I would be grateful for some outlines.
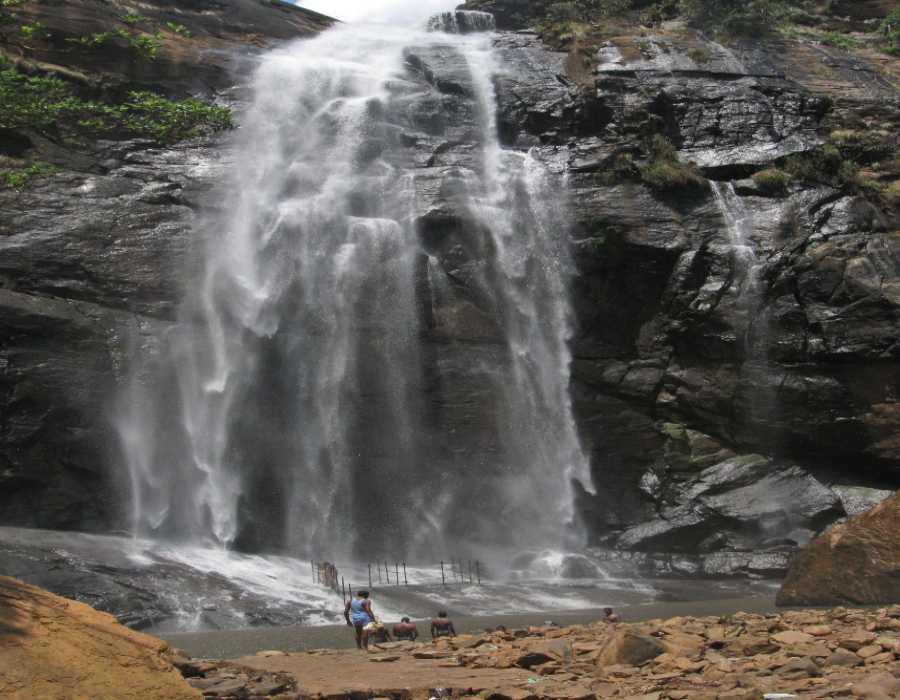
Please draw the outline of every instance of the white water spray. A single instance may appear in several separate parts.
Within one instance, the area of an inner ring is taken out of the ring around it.
[[[137,530],[143,533],[314,556],[347,556],[379,548],[411,556],[467,546],[561,546],[574,515],[571,481],[590,485],[588,464],[579,445],[568,390],[569,377],[566,221],[564,186],[533,153],[507,151],[498,140],[493,77],[497,71],[489,35],[428,34],[386,28],[342,27],[265,55],[253,79],[253,103],[243,117],[233,178],[224,186],[224,213],[205,225],[204,273],[186,298],[179,327],[173,333],[167,368],[176,378],[177,396],[168,395],[162,380],[133,404],[155,406],[155,416],[142,409],[121,420],[123,443],[130,464]],[[483,468],[437,461],[426,438],[443,427],[426,424],[422,308],[447,292],[435,286],[442,273],[438,257],[428,257],[420,241],[417,134],[412,114],[435,93],[410,77],[409,52],[436,47],[460,59],[468,68],[477,127],[471,144],[479,154],[473,167],[448,170],[447,177],[464,182],[461,220],[482,239],[487,253],[476,280],[501,328],[509,362],[494,378],[498,409],[495,429],[500,452]],[[473,532],[460,536],[460,524],[469,522]],[[486,19],[465,18],[473,27]]]

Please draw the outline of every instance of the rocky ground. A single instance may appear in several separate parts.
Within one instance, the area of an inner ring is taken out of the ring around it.
[[[784,693],[803,698],[857,697],[878,700],[900,696],[900,605],[887,608],[862,610],[844,609],[792,611],[768,615],[741,613],[723,617],[680,617],[634,624],[599,623],[566,627],[535,627],[423,642],[397,642],[380,645],[369,652],[325,650],[289,654],[273,650],[229,662],[175,659],[189,683],[210,698],[247,698],[271,695],[281,698],[381,698],[476,697],[486,700],[584,700],[613,697],[647,700],[727,699],[732,700],[758,700],[768,693]]]
[[[113,700],[186,700],[197,696],[171,665],[167,644],[155,638],[132,631],[121,625],[110,615],[96,611],[84,604],[62,598],[14,579],[0,576],[0,696],[6,700]]]

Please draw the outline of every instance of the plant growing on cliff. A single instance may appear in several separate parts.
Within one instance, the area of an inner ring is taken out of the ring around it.
[[[736,34],[753,34],[770,31],[780,24],[790,15],[792,8],[788,0],[746,0],[742,3],[731,0],[679,0],[679,8],[682,15],[692,24]]]
[[[205,103],[194,98],[172,100],[150,92],[131,92],[123,102],[109,103],[86,100],[78,97],[64,81],[55,77],[25,75],[0,57],[0,129],[28,129],[65,135],[88,135],[108,137],[138,137],[152,139],[161,143],[171,143],[207,132],[221,131],[233,127],[232,114],[228,108]]]
[[[159,32],[152,34],[133,34],[122,27],[107,31],[76,37],[66,38],[67,42],[87,48],[94,48],[108,44],[117,39],[124,40],[127,46],[144,59],[151,60],[155,59],[161,46],[160,40],[161,36]]]
[[[21,25],[19,29],[19,33],[26,42],[35,41],[33,40],[48,38],[50,35],[45,25],[38,21],[32,23]]]
[[[709,185],[707,180],[701,175],[694,163],[684,163],[679,160],[677,152],[671,142],[661,134],[655,134],[648,143],[648,149],[650,156],[649,162],[640,170],[642,180],[650,187],[659,192],[678,190],[694,190],[707,189]]]
[[[166,23],[166,27],[172,32],[188,38],[192,36],[191,32],[185,25],[170,21]]]
[[[773,195],[780,195],[785,193],[791,181],[791,175],[778,168],[772,167],[756,173],[752,176],[753,181],[762,192]]]
[[[36,162],[19,168],[0,170],[0,187],[17,190],[23,190],[34,178],[45,177],[61,172],[61,168],[53,164],[42,162]]]
[[[892,11],[880,24],[879,31],[884,40],[884,50],[888,53],[896,55],[900,55],[900,5],[897,5]]]

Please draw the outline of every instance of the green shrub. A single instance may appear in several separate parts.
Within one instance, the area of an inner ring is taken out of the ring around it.
[[[732,0],[680,0],[679,8],[684,17],[692,24],[736,34],[757,34],[773,30],[789,16],[793,8],[788,0],[745,0],[739,3]]]
[[[38,21],[29,24],[21,25],[19,29],[20,34],[26,42],[28,42],[49,37],[49,32],[44,24]]]
[[[62,170],[57,166],[52,164],[41,162],[36,162],[29,165],[19,168],[0,170],[0,187],[9,189],[20,190],[30,183],[34,178],[50,176],[59,172]]]
[[[642,180],[650,187],[658,192],[688,189],[708,189],[708,182],[693,163],[683,163],[679,161],[677,152],[669,140],[658,134],[653,136],[648,145],[650,160],[640,171]]]
[[[837,32],[826,32],[821,38],[822,43],[838,48],[849,51],[850,50],[857,49],[863,46],[862,42],[851,36]]]
[[[767,194],[784,194],[792,179],[790,175],[784,171],[777,168],[772,167],[753,174],[753,179],[758,188]]]
[[[137,12],[129,11],[120,19],[124,23],[132,26],[141,22],[146,21],[146,18],[138,13]]]
[[[783,169],[788,173],[799,180],[807,182],[820,182],[840,186],[847,184],[855,177],[858,168],[852,161],[845,159],[838,148],[833,143],[827,143],[819,149],[789,156],[784,160]]]
[[[704,65],[710,62],[712,56],[710,52],[704,48],[696,47],[691,49],[687,53],[688,57],[698,65]]]
[[[68,37],[65,41],[88,48],[95,48],[109,43],[116,39],[121,39],[125,41],[128,47],[135,51],[141,57],[150,60],[155,59],[161,46],[159,31],[152,35],[148,34],[133,34],[122,28],[117,28],[113,30],[76,37]]]
[[[65,82],[56,77],[28,76],[22,74],[6,61],[0,59],[0,129],[32,129],[37,131],[74,135],[89,135],[107,137],[138,137],[152,139],[162,143],[171,143],[207,132],[221,131],[233,127],[232,114],[228,108],[208,104],[193,98],[171,100],[150,92],[131,92],[126,100],[114,104],[85,100],[75,95]]]
[[[884,41],[884,50],[889,53],[897,55],[900,54],[900,5],[897,5],[892,11],[880,24],[879,31]]]
[[[874,130],[867,131],[849,130],[833,131],[828,139],[840,152],[844,158],[860,164],[868,165],[897,156],[897,149],[892,140],[892,135],[887,133]]]
[[[615,156],[604,171],[599,174],[598,180],[601,185],[612,186],[630,181],[640,181],[641,177],[641,172],[630,153],[623,153]]]
[[[184,25],[170,21],[166,23],[166,27],[172,32],[189,38],[193,35],[188,28]]]

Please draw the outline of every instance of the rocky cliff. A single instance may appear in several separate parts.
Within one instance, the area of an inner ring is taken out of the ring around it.
[[[226,3],[152,1],[143,3],[67,0],[63,2],[4,2],[0,26],[0,55],[5,82],[0,121],[0,166],[6,186],[0,191],[0,521],[31,526],[99,531],[122,526],[125,503],[118,440],[113,429],[114,400],[127,382],[124,362],[146,334],[172,319],[189,262],[191,221],[215,173],[213,157],[223,138],[184,120],[184,113],[202,112],[215,100],[224,105],[258,51],[281,40],[311,35],[332,24],[330,19],[278,1],[230,0]],[[115,112],[111,124],[78,124],[103,118],[131,103],[136,91],[151,95],[147,110],[130,114],[163,129],[176,128],[171,134],[126,124]],[[60,114],[60,102],[79,100],[79,110]],[[29,176],[34,165],[54,174],[45,178]]]
[[[502,119],[509,144],[566,154],[577,226],[572,234],[578,272],[573,293],[577,316],[573,389],[581,415],[582,435],[591,450],[598,496],[583,499],[597,541],[647,553],[717,553],[703,558],[651,555],[641,561],[673,572],[781,569],[787,551],[829,521],[861,507],[859,498],[883,497],[898,484],[897,324],[900,259],[896,193],[898,96],[895,59],[874,51],[830,48],[821,27],[793,37],[769,33],[750,40],[732,36],[716,41],[679,21],[637,25],[610,18],[604,24],[563,33],[545,20],[541,36],[560,47],[555,75],[549,53],[527,52],[520,73],[500,80]],[[497,12],[501,27],[539,23],[540,3],[471,3]],[[817,18],[828,27],[871,26],[890,9],[883,3],[867,3],[867,16]],[[504,37],[511,47],[529,45],[531,34]],[[542,79],[528,62],[544,56]]]
[[[815,35],[713,39],[677,20],[650,25],[628,16],[571,36],[521,30],[537,21],[529,3],[491,3],[503,28],[495,43],[507,69],[497,80],[501,133],[507,146],[534,151],[569,179],[573,217],[572,237],[575,321],[573,386],[582,440],[589,450],[598,495],[581,494],[580,505],[595,544],[624,551],[648,572],[704,574],[780,572],[794,547],[837,518],[875,501],[900,482],[897,321],[900,298],[900,240],[896,205],[898,93],[896,59],[870,49],[849,51],[825,45]],[[112,427],[118,403],[128,392],[130,356],[151,357],[173,318],[182,281],[194,269],[191,220],[217,203],[210,190],[229,154],[220,137],[195,133],[175,143],[111,133],[73,143],[50,132],[17,127],[0,133],[6,163],[46,160],[63,171],[0,193],[0,324],[4,330],[0,346],[0,522],[13,525],[99,530],[123,527],[123,459]],[[327,20],[277,3],[229,2],[211,10],[158,2],[116,6],[121,22],[87,1],[58,6],[32,0],[14,5],[17,19],[3,26],[3,52],[24,74],[59,76],[86,98],[112,100],[130,90],[150,90],[170,98],[241,99],[236,72],[253,60],[246,47],[322,29]],[[489,254],[452,200],[453,170],[473,158],[466,138],[475,117],[467,69],[440,48],[409,51],[406,80],[431,97],[402,118],[417,165],[418,221],[423,244],[450,282],[440,298],[423,292],[428,331],[427,385],[434,463],[490,460],[491,397],[484,395],[483,372],[502,361],[490,308],[472,274]]]

